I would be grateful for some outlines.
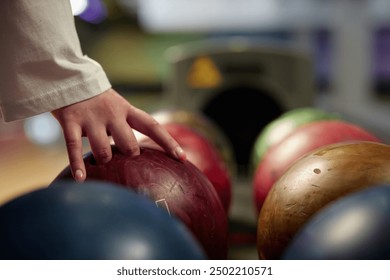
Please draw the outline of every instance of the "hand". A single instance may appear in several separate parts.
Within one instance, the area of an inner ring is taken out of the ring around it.
[[[53,116],[57,119],[63,130],[65,140],[72,174],[76,181],[83,182],[86,177],[86,172],[83,160],[82,139],[83,136],[88,137],[92,152],[98,164],[103,164],[109,162],[112,157],[111,145],[109,136],[112,136],[116,146],[123,154],[134,156],[139,155],[140,151],[139,146],[132,129],[134,129],[148,136],[158,143],[168,154],[180,160],[185,160],[186,156],[183,150],[179,145],[161,125],[151,116],[145,112],[133,106],[112,88],[97,96],[65,107],[60,108],[52,112]]]

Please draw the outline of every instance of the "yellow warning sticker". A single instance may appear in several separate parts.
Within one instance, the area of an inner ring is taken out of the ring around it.
[[[213,88],[219,86],[222,80],[221,74],[220,73],[212,59],[207,56],[201,56],[196,58],[190,68],[189,75],[188,73],[187,79],[188,85],[193,88]]]

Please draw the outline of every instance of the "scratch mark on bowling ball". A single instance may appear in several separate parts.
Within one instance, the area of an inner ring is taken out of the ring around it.
[[[299,212],[298,216],[303,217],[309,217],[311,214],[306,213],[305,211],[300,211],[302,212]]]
[[[156,206],[160,208],[162,208],[166,210],[168,213],[170,217],[171,215],[171,213],[167,202],[165,198],[164,199],[160,199],[155,201]]]
[[[296,206],[297,203],[295,202],[291,203],[287,203],[285,206],[285,209],[289,209],[295,206]]]
[[[173,190],[173,189],[177,188],[181,189],[180,190],[183,194],[185,193],[183,188],[180,183],[179,184],[176,180],[176,182],[171,183],[171,188],[170,186],[169,192],[172,192]]]
[[[320,188],[320,186],[315,184],[311,184],[312,187]]]

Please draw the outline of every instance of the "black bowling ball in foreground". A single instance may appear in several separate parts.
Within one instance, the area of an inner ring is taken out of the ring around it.
[[[89,259],[93,260],[104,259],[120,260],[129,259],[204,259],[205,255],[200,247],[191,234],[182,223],[168,215],[166,211],[157,207],[154,203],[142,196],[111,183],[96,182],[92,181],[81,184],[70,181],[58,181],[49,188],[43,188],[21,196],[5,204],[0,207],[0,259],[21,259],[30,260],[35,259],[44,260],[61,259],[65,260],[74,259]]]

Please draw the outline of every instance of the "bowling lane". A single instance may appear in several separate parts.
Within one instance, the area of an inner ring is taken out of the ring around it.
[[[53,180],[57,175],[68,163],[66,148],[64,144],[48,146],[40,146],[33,143],[24,134],[22,121],[13,123],[1,123],[0,128],[0,176],[1,180],[0,193],[0,205],[22,194],[45,186]]]
[[[67,163],[67,156],[65,148],[61,147],[57,147],[48,149],[36,146],[30,142],[24,136],[19,134],[15,138],[11,138],[5,141],[0,141],[0,176],[1,180],[0,195],[0,205],[17,196],[27,192],[47,185]]]

